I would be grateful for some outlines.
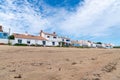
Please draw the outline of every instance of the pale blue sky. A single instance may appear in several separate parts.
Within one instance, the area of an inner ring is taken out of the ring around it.
[[[11,31],[14,32],[23,33],[27,31],[28,33],[37,35],[41,29],[45,31],[50,32],[56,31],[59,34],[57,35],[67,36],[71,38],[71,39],[82,40],[100,41],[104,43],[113,43],[117,45],[120,45],[120,0],[0,0],[0,24],[4,26],[4,30],[8,32],[8,28],[11,28]]]

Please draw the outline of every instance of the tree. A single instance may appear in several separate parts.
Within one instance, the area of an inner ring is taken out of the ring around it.
[[[14,35],[10,35],[8,38],[8,39],[13,40],[15,39]]]
[[[96,42],[96,44],[102,44],[102,42]]]

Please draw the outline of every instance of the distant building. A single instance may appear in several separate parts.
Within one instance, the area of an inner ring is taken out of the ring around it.
[[[78,47],[83,46],[77,41],[79,40],[73,40],[72,39],[71,44],[73,47]]]
[[[9,34],[8,33],[3,31],[2,26],[0,26],[0,44],[8,44],[8,38]]]
[[[91,42],[86,40],[80,40],[78,41],[81,46],[84,47],[91,47]]]
[[[71,42],[71,39],[66,37],[60,37],[61,41],[59,42],[62,42],[64,46],[70,46]]]

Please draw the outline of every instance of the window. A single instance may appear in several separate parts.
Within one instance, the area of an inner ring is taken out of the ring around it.
[[[3,38],[3,36],[1,32],[0,34],[0,38]]]
[[[30,41],[27,41],[27,44],[30,44]]]
[[[4,32],[0,33],[0,38],[7,39],[8,38],[8,34],[6,33],[2,33]]]
[[[44,44],[42,45],[46,45],[46,41],[41,42]]]
[[[58,37],[55,36],[52,38],[56,39]]]
[[[52,42],[53,47],[55,44],[55,42]]]
[[[50,38],[50,36],[47,36],[47,38]]]
[[[66,41],[70,41],[68,38]]]
[[[22,40],[20,39],[18,39],[18,43],[21,44],[22,44]]]
[[[8,33],[3,33],[3,37],[4,35],[6,38],[7,34]]]
[[[64,42],[64,39],[61,40]]]

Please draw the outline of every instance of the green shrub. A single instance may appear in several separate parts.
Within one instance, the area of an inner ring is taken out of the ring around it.
[[[36,46],[40,47],[44,45],[34,44],[29,45],[32,46]]]
[[[16,43],[18,44],[14,44],[14,46],[29,46],[26,44],[20,44]]]
[[[96,42],[96,44],[102,44],[102,42]]]
[[[120,46],[115,46],[112,48],[120,48]]]
[[[78,46],[80,47],[76,47],[79,48],[85,48],[82,46]]]
[[[10,35],[8,38],[8,39],[13,40],[15,39],[14,35]]]

